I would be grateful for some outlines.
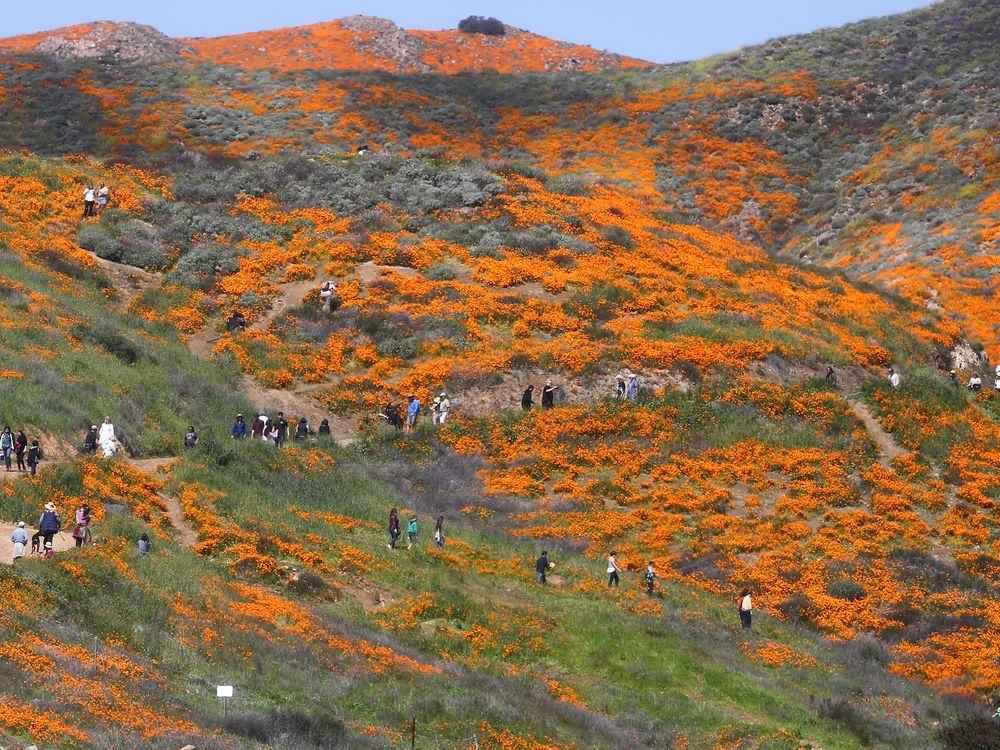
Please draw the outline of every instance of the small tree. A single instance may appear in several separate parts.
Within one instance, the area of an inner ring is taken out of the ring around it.
[[[492,36],[503,36],[505,33],[505,27],[503,23],[497,19],[492,17],[488,18],[472,15],[459,22],[458,29],[462,32],[472,34],[480,34]]]

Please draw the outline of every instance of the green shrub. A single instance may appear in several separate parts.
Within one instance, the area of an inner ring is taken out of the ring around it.
[[[827,587],[827,593],[836,598],[849,601],[855,601],[863,599],[867,596],[867,591],[861,584],[849,579],[840,579],[831,582]]]

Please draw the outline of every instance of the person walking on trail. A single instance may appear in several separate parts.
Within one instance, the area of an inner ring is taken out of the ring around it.
[[[421,408],[421,404],[414,394],[410,394],[407,399],[407,412],[405,432],[412,432],[415,427]]]
[[[243,414],[237,414],[231,433],[231,437],[234,439],[242,440],[246,438],[248,433],[248,428],[244,418]]]
[[[317,433],[319,438],[329,438],[331,435],[331,430],[328,418],[323,418],[319,426]]]
[[[893,367],[890,367],[888,371],[889,375],[888,376],[889,381],[892,388],[898,388],[900,384],[901,380],[898,372],[895,371]]]
[[[111,421],[110,416],[105,416],[104,420],[100,428],[98,436],[98,444],[102,452],[103,457],[108,458],[114,455],[118,448],[118,442],[115,433],[115,428]]]
[[[618,375],[616,379],[616,398],[620,400],[625,400],[627,393],[627,386],[626,381],[623,375]]]
[[[0,434],[0,453],[3,457],[5,465],[5,470],[9,473],[12,469],[12,463],[11,459],[14,449],[14,437],[9,426],[5,426]]]
[[[91,512],[88,504],[84,503],[75,513],[75,526],[72,535],[75,540],[76,547],[82,547],[89,534],[89,527],[91,520]]]
[[[143,532],[140,536],[137,542],[137,547],[140,555],[144,557],[148,556],[151,550],[151,543],[147,533]]]
[[[83,216],[85,218],[95,216],[95,211],[96,191],[92,183],[88,183],[83,192],[84,209]]]
[[[280,447],[288,435],[288,430],[289,424],[282,411],[279,411],[274,424],[278,431],[277,439],[275,441],[276,446]]]
[[[438,423],[440,411],[440,397],[436,396],[433,401],[431,409],[432,423],[433,425],[437,425]]]
[[[98,430],[97,425],[91,425],[85,436],[83,444],[83,452],[88,455],[96,453],[98,445]]]
[[[306,416],[298,417],[294,439],[297,441],[305,440],[309,437],[310,431]]]
[[[540,556],[536,562],[536,567],[537,579],[539,584],[546,584],[547,580],[546,575],[552,565],[549,561],[547,551],[543,550]]]
[[[445,391],[441,391],[439,395],[440,403],[439,402],[438,424],[442,425],[446,423],[450,410],[450,400]]]
[[[336,285],[329,281],[324,281],[320,289],[320,296],[323,311],[327,313],[331,312],[333,296],[336,289]]]
[[[418,519],[416,515],[412,515],[407,526],[408,544],[407,549],[411,549],[413,545],[417,540],[419,531],[418,526]]]
[[[259,440],[263,438],[265,423],[262,417],[262,415],[258,414],[253,421],[251,428],[251,435],[252,439]]]
[[[608,574],[608,585],[609,589],[612,585],[616,588],[618,588],[620,583],[620,579],[619,575],[621,571],[616,559],[617,555],[617,551],[611,551],[608,560],[607,572]]]
[[[436,521],[434,533],[435,545],[438,548],[444,548],[444,539],[443,530],[444,516],[439,514]]]
[[[833,387],[837,387],[837,377],[833,367],[828,365],[827,371],[825,377],[826,381]]]
[[[110,198],[110,189],[102,180],[96,190],[97,208],[98,217],[108,205]]]
[[[266,440],[276,447],[280,445],[280,431],[276,423],[272,423],[269,429],[266,431],[265,436]]]
[[[628,399],[633,401],[637,400],[640,392],[640,383],[637,375],[633,374],[630,379],[628,385]]]
[[[544,409],[551,409],[554,405],[554,395],[557,388],[553,383],[551,379],[548,379],[542,390],[541,405]]]
[[[44,548],[42,554],[43,559],[51,559],[54,554],[53,543],[50,541],[44,543]]]
[[[747,587],[742,589],[737,600],[737,607],[742,627],[745,630],[750,630],[752,623],[752,610],[751,589]]]
[[[400,525],[397,508],[393,507],[390,511],[388,527],[390,538],[390,543],[386,546],[390,549],[395,549],[395,546],[401,534],[400,529]]]
[[[521,398],[521,408],[525,411],[530,411],[534,403],[533,398],[533,393],[534,389],[533,385],[528,385],[524,391]]]
[[[651,597],[654,595],[654,591],[655,581],[658,576],[655,571],[652,560],[650,560],[643,572],[643,581],[647,589],[647,595]]]
[[[51,502],[45,505],[39,520],[38,531],[42,538],[46,546],[51,547],[52,539],[60,530],[62,522],[57,512],[56,506]]]
[[[23,430],[19,430],[15,438],[14,447],[17,469],[20,472],[24,472],[26,468],[24,457],[28,442],[25,434]]]
[[[12,563],[23,557],[25,552],[25,548],[28,542],[28,537],[25,529],[25,525],[23,521],[19,521],[11,536],[11,541],[13,546]]]
[[[198,444],[198,436],[193,426],[194,425],[189,425],[184,437],[184,444],[185,448],[191,448]]]
[[[31,477],[36,476],[38,463],[43,459],[43,452],[38,440],[34,438],[31,442],[31,446],[28,448],[26,461]]]

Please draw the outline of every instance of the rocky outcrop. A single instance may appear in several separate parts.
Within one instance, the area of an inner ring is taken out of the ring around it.
[[[393,61],[402,70],[424,72],[430,72],[432,68],[420,58],[425,47],[423,41],[398,26],[389,19],[360,15],[353,15],[340,19],[340,24],[343,28],[358,33],[353,43],[358,52]]]
[[[89,59],[108,59],[127,62],[150,61],[180,58],[187,49],[179,42],[163,34],[151,26],[127,22],[98,22],[91,25],[55,32],[41,40],[34,48],[34,52],[66,58]]]

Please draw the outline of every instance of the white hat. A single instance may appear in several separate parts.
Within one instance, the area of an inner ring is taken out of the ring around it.
[[[23,528],[25,527],[25,523],[22,521],[18,521],[17,525],[19,528]]]
[[[50,548],[53,546],[51,541],[47,542],[45,542],[44,547],[46,548]]]

